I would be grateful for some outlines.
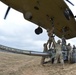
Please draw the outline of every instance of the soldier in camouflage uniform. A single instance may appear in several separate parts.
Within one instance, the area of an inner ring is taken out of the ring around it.
[[[47,47],[47,43],[44,43],[43,48],[44,46],[43,52],[46,52],[48,50]],[[42,56],[41,63],[43,65],[45,61],[46,56]]]
[[[69,42],[67,46],[68,56],[68,62],[71,63],[72,57],[72,52],[73,50]]]
[[[47,29],[47,31],[49,38],[47,42],[47,45],[49,45],[49,50],[51,46],[52,41],[53,43],[54,35],[53,37],[54,30],[54,26],[51,30]]]
[[[62,49],[63,51],[66,50],[66,40],[63,34],[61,40],[62,38]]]
[[[73,48],[72,57],[73,55],[72,59],[72,63],[76,63],[76,49],[75,45],[73,45]]]
[[[61,44],[60,45],[61,41],[59,39],[56,44],[55,40],[54,39],[54,43],[56,52],[54,63],[55,65],[58,61],[59,62],[62,64],[62,68],[64,68],[64,63],[62,51]]]

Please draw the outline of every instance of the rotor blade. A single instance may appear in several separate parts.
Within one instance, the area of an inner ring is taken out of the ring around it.
[[[6,13],[4,17],[5,20],[9,12],[11,7],[8,7]]]
[[[74,6],[74,5],[71,1],[67,0],[66,0],[67,2]]]

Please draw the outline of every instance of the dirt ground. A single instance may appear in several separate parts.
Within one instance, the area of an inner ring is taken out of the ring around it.
[[[65,66],[63,70],[62,67],[60,64],[53,65],[55,64],[48,63],[44,65],[46,66],[42,66],[40,63],[41,59],[41,57],[34,56],[30,56],[26,55],[16,54],[4,52],[0,52],[0,75],[76,75],[76,64],[69,64],[65,63]]]

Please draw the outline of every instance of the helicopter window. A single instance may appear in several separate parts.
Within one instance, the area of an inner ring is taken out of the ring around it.
[[[64,32],[65,32],[69,31],[69,27],[65,26],[64,28]]]
[[[34,9],[38,10],[40,9],[36,6],[35,5]]]

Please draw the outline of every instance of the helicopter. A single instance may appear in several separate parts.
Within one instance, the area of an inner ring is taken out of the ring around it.
[[[35,33],[38,35],[43,32],[42,28],[41,27],[45,28],[43,29],[49,29],[47,28],[51,29],[54,24],[55,30],[55,35],[56,35],[61,38],[63,32],[63,28],[65,31],[65,38],[68,39],[75,37],[76,35],[74,32],[75,32],[76,25],[75,18],[76,16],[74,16],[71,10],[67,4],[66,5],[65,1],[69,3],[70,5],[74,6],[74,4],[69,0],[67,0],[63,1],[65,0],[60,0],[56,1],[56,0],[51,1],[51,0],[46,1],[42,0],[41,1],[39,0],[30,0],[32,1],[28,0],[21,0],[23,1],[19,0],[14,0],[16,1],[10,0],[0,0],[2,2],[6,4],[7,6],[8,4],[8,7],[4,17],[4,19],[6,19],[8,14],[9,14],[10,9],[12,8],[22,13],[23,13],[24,19],[25,19],[31,22],[36,24],[37,26],[38,24],[38,28],[36,30],[35,28]]]
[[[74,6],[74,4],[69,0],[67,0],[63,1],[65,0],[60,0],[56,1],[56,0],[51,1],[51,0],[46,1],[42,0],[14,0],[16,1],[12,0],[0,0],[2,2],[7,5],[8,5],[8,7],[4,17],[4,19],[8,19],[7,18],[9,14],[10,9],[12,8],[22,13],[23,13],[23,15],[24,19],[25,19],[31,22],[36,24],[37,26],[38,24],[38,28],[36,30],[35,28],[35,33],[38,35],[42,33],[43,31],[41,27],[45,28],[43,29],[49,29],[47,28],[51,29],[54,25],[55,29],[55,30],[54,34],[61,38],[62,37],[62,33],[64,33],[66,39],[70,39],[71,38],[76,37],[76,34],[74,33],[76,29],[76,25],[75,18],[76,16],[74,16],[71,10],[67,4],[64,2],[67,1],[70,5]],[[23,50],[15,49],[3,46],[1,46],[2,51],[3,50],[7,50],[5,51],[16,53],[29,55],[44,56],[50,56],[51,52],[50,51],[46,52],[36,52]]]

